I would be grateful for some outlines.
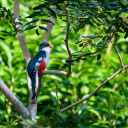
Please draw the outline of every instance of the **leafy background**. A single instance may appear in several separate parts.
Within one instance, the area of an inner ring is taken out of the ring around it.
[[[73,72],[69,78],[63,76],[55,75],[46,75],[42,77],[43,84],[38,101],[38,112],[36,117],[37,121],[37,124],[33,124],[33,122],[26,122],[29,124],[35,126],[68,127],[100,127],[104,128],[111,127],[122,127],[126,128],[128,123],[128,110],[127,106],[128,88],[127,86],[128,82],[127,70],[110,81],[94,95],[91,99],[80,104],[68,110],[61,114],[58,111],[58,106],[56,96],[56,85],[57,85],[59,100],[61,109],[87,96],[107,78],[114,74],[120,67],[120,63],[118,58],[112,46],[109,44],[100,53],[101,57],[98,62],[96,56],[87,56],[85,60],[79,60],[79,62],[75,61],[73,67],[72,65]],[[10,23],[13,18],[13,15],[10,19],[1,18],[0,27],[1,40],[0,41],[0,77],[24,105],[27,106],[28,100],[28,93],[26,75],[26,69],[24,60],[20,46],[14,31],[14,27]],[[66,31],[64,26],[66,26],[65,18],[59,16],[56,21],[50,36],[49,42],[53,47],[50,57],[50,61],[48,66],[46,70],[63,70],[67,71],[67,67],[63,67],[66,62],[64,61],[68,59],[68,54],[63,39],[65,39],[65,33]],[[41,42],[44,30],[35,28],[31,30],[31,23],[26,25],[25,24],[33,20],[37,20],[36,17],[29,18],[25,18],[32,14],[34,11],[32,8],[39,5],[39,0],[33,1],[20,1],[20,10],[22,22],[24,26],[23,29],[28,28],[24,33],[29,50],[32,58],[37,52],[38,47]],[[5,126],[10,126],[17,117],[13,115],[19,115],[14,107],[8,101],[0,91],[0,127]],[[80,50],[79,43],[74,42],[72,41],[82,39],[86,41],[85,36],[91,36],[100,31],[91,25],[86,25],[75,34],[73,26],[69,38],[70,47],[73,52]],[[116,42],[116,46],[122,58],[124,64],[127,65],[128,63],[128,38],[124,38],[125,35],[124,32],[120,32]],[[1,2],[2,7],[6,7],[8,9],[13,10],[13,0],[5,0]],[[91,45],[84,48],[84,52],[89,52],[96,51],[94,46],[91,50]],[[18,124],[14,123],[16,127],[22,126],[20,122]],[[75,11],[74,8],[69,8],[69,11]],[[40,23],[45,27],[47,24]],[[40,24],[32,22],[37,26]],[[44,19],[48,19],[45,15]],[[7,32],[2,31],[7,29]],[[4,15],[7,15],[6,11]],[[22,123],[26,123],[24,120]],[[84,36],[83,38],[80,36]]]

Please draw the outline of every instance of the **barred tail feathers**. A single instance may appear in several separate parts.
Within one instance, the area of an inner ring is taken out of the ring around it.
[[[32,94],[33,92],[32,100],[36,101],[36,95],[37,85],[38,79],[37,81],[38,76],[37,72],[35,72],[32,78]]]

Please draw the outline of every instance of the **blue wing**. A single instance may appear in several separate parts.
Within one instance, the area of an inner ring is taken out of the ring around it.
[[[38,77],[37,74],[37,70],[41,63],[42,59],[46,57],[46,52],[42,50],[38,52],[29,62],[27,68],[28,75],[30,76],[32,83],[32,90],[33,94],[32,98],[35,102],[36,100],[36,86],[37,88],[36,83],[36,77]]]
[[[28,74],[30,77],[31,78],[32,78],[34,74],[37,70],[38,66],[39,67],[42,60],[42,59],[46,57],[46,52],[42,50],[43,51],[39,51],[29,62],[27,68]],[[38,63],[38,65],[34,65],[37,63]]]

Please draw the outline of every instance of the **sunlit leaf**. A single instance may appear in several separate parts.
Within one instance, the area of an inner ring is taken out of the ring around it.
[[[37,12],[35,12],[25,18],[31,18],[37,16],[39,16],[41,13],[41,11]]]
[[[36,34],[39,35],[40,35],[38,31],[38,29],[36,29]]]
[[[101,54],[98,54],[97,56],[97,60],[98,62],[101,58]]]
[[[43,27],[44,26],[39,26],[39,28],[44,30],[48,31],[47,28]]]
[[[40,20],[33,20],[29,22],[24,25],[24,26],[28,25],[32,23],[34,23]]]
[[[35,28],[36,27],[38,26],[32,26],[27,28],[23,31],[27,31]]]
[[[52,21],[44,19],[41,19],[41,21],[51,23],[54,25],[54,23]]]
[[[42,8],[44,8],[48,5],[46,4],[41,4],[37,6],[32,9],[37,10]]]

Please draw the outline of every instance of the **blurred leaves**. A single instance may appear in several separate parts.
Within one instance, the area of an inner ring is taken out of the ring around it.
[[[67,68],[62,68],[72,64],[73,72],[69,78],[58,75],[46,75],[42,77],[43,85],[38,100],[38,105],[37,122],[28,119],[27,121],[23,120],[22,124],[26,124],[35,127],[83,127],[87,126],[94,127],[101,127],[105,128],[112,127],[127,127],[128,122],[127,121],[128,110],[127,106],[128,98],[128,86],[127,88],[128,81],[127,70],[123,73],[118,75],[97,92],[91,99],[67,111],[62,114],[54,109],[58,108],[56,97],[56,85],[58,85],[58,96],[61,109],[87,96],[107,78],[114,74],[120,67],[120,63],[118,57],[109,43],[113,36],[115,37],[116,47],[120,54],[125,65],[128,64],[128,38],[128,2],[125,0],[120,1],[118,0],[100,0],[94,1],[90,0],[84,1],[83,0],[69,1],[68,5],[66,8],[69,12],[70,28],[69,43],[71,50],[73,53],[70,60],[67,53],[63,39],[65,39],[66,29],[66,19],[64,1],[67,5],[67,1],[61,0],[29,1],[22,0],[20,8],[21,10],[21,22],[23,25],[24,33],[29,50],[32,58],[36,54],[43,35],[42,31],[46,30],[47,23],[54,24],[48,20],[51,15],[56,19],[56,21],[50,36],[49,43],[54,46],[51,53],[49,65],[46,70],[62,70],[67,71]],[[0,23],[1,27],[0,32],[0,77],[13,92],[24,105],[27,106],[28,100],[28,92],[26,76],[26,68],[24,60],[17,37],[13,36],[15,33],[14,26],[13,5],[11,0],[4,0],[5,5],[0,6]],[[16,118],[7,110],[10,108],[12,112],[18,114],[16,110],[9,102],[1,92],[0,94],[0,127],[3,125],[8,126],[13,122],[16,124],[12,127],[23,127],[19,122],[15,123]],[[54,4],[57,8],[52,8]]]

